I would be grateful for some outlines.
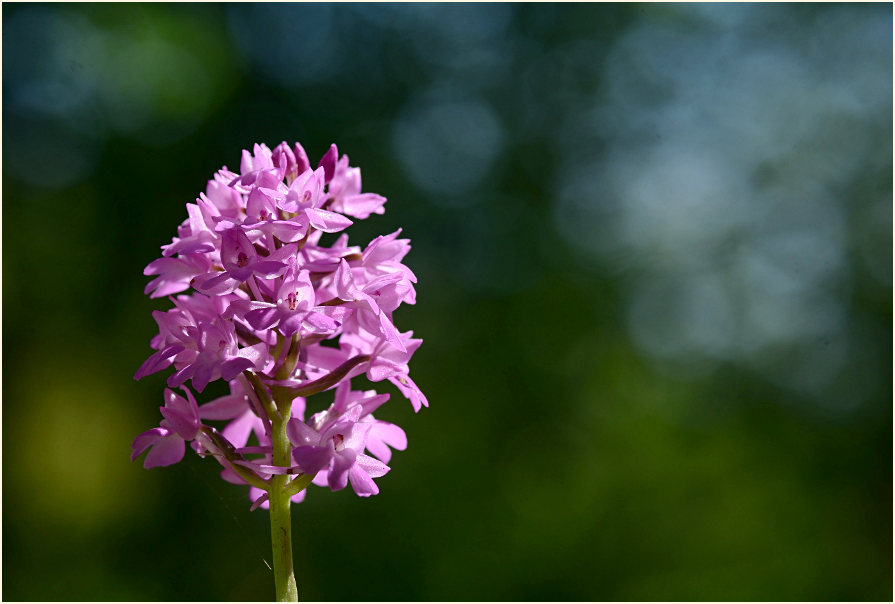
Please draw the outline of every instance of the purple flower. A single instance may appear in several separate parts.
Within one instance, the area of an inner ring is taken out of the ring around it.
[[[231,172],[224,168],[216,173],[213,179],[208,181],[205,193],[200,193],[197,204],[201,206],[207,206],[206,211],[214,207],[214,215],[234,219],[238,217],[244,206],[243,196],[227,184],[236,176]]]
[[[288,144],[284,141],[275,148],[272,154],[272,162],[276,165],[284,172],[287,183],[291,182],[300,174],[307,170],[310,166],[306,152],[300,144],[296,143],[293,149],[289,148]]]
[[[212,265],[208,257],[203,254],[191,254],[176,258],[164,257],[158,259],[149,264],[144,270],[144,276],[159,275],[146,286],[144,293],[150,294],[152,298],[161,297],[181,292],[187,290],[195,277],[208,272]]]
[[[189,219],[178,230],[178,235],[171,244],[162,247],[164,257],[169,257],[175,254],[182,254],[186,255],[210,252],[215,250],[215,243],[218,237],[213,229],[214,225],[212,216],[219,215],[213,207],[203,201],[199,200],[199,204],[187,204]]]
[[[333,176],[329,184],[327,204],[331,210],[361,219],[366,219],[372,214],[384,214],[384,205],[387,201],[385,197],[374,193],[361,193],[361,173],[359,168],[348,167],[348,156],[342,156],[335,168]]]
[[[220,256],[224,269],[222,273],[209,273],[195,280],[194,287],[200,292],[210,294],[223,294],[231,292],[256,274],[263,277],[279,276],[287,269],[286,259],[294,255],[297,249],[294,245],[285,246],[264,257],[259,254],[252,242],[241,227],[234,227],[223,232]]]
[[[166,404],[160,410],[168,426],[172,429],[182,438],[187,441],[195,439],[199,431],[201,423],[199,416],[198,406],[194,397],[188,389],[183,388],[187,395],[186,400],[167,388],[165,392]]]
[[[185,450],[185,441],[172,430],[160,427],[151,429],[137,436],[132,446],[131,462],[147,449],[152,448],[145,458],[143,466],[147,469],[172,465],[179,462],[183,458]]]
[[[179,462],[183,457],[185,450],[185,442],[196,438],[200,425],[198,409],[195,399],[190,391],[184,388],[188,398],[184,398],[169,390],[165,389],[165,406],[160,408],[163,418],[160,427],[149,430],[139,435],[133,443],[131,461],[135,460],[146,448],[151,448],[144,461],[144,467],[148,469],[153,467],[166,466]]]
[[[339,416],[348,412],[350,408],[356,406],[360,408],[359,421],[369,423],[370,427],[366,439],[366,449],[374,456],[386,464],[391,457],[391,449],[405,450],[407,445],[406,433],[399,426],[386,422],[374,419],[372,413],[389,399],[389,394],[379,394],[372,390],[363,392],[351,391],[347,382],[342,382],[336,389],[334,401],[330,408],[323,414],[315,414],[315,421],[321,424],[328,420],[332,421]]]
[[[186,335],[189,339],[188,360],[174,361],[179,370],[168,379],[168,386],[177,387],[190,378],[197,391],[202,392],[209,382],[222,377],[226,380],[230,380],[249,368],[259,369],[264,366],[269,355],[263,343],[252,346],[239,347],[233,324],[220,319],[210,322],[201,322],[198,326],[186,328]]]
[[[360,170],[332,144],[313,169],[303,146],[281,143],[272,150],[261,143],[242,153],[238,174],[224,167],[216,172],[193,203],[186,203],[187,215],[159,256],[143,272],[152,278],[145,291],[152,298],[168,297],[174,307],[153,313],[159,332],[149,341],[152,352],[135,373],[137,379],[172,367],[167,386],[184,388],[185,396],[166,389],[159,425],[137,436],[132,446],[132,460],[145,453],[144,467],[168,466],[183,459],[188,441],[196,453],[218,460],[223,480],[248,487],[253,507],[266,507],[273,492],[300,502],[309,483],[339,490],[350,484],[359,497],[379,493],[375,480],[388,472],[392,451],[406,449],[407,437],[399,426],[374,418],[373,413],[390,398],[388,393],[351,390],[352,379],[363,374],[372,382],[390,382],[418,410],[429,403],[409,375],[409,361],[421,342],[395,326],[393,313],[404,303],[415,304],[417,277],[402,261],[411,248],[399,231],[373,239],[366,247],[350,244],[345,230],[353,221],[384,213],[385,197],[362,190]],[[218,378],[229,382],[230,393],[199,404],[186,384],[199,393]],[[305,420],[305,408],[323,391],[333,391],[332,404]],[[324,233],[340,233],[333,243],[324,244]]]
[[[246,193],[249,186],[256,185],[270,188],[275,185],[285,177],[283,173],[273,162],[272,152],[265,144],[255,144],[253,155],[243,149],[240,168],[241,176],[233,179],[230,184],[236,191]]]
[[[352,221],[339,213],[321,209],[324,199],[325,176],[323,167],[319,167],[313,171],[309,169],[298,176],[291,184],[287,192],[282,196],[279,206],[284,212],[295,215],[295,219],[316,229],[325,232],[338,232],[351,225]]]
[[[287,191],[277,191],[255,187],[248,196],[246,204],[246,217],[242,224],[243,227],[250,227],[265,234],[268,238],[273,237],[282,242],[295,242],[305,237],[308,231],[309,223],[306,216],[300,215],[285,219],[280,218],[281,212],[279,207]],[[276,246],[270,244],[271,249]],[[225,225],[229,223],[221,223]]]
[[[378,494],[379,490],[373,479],[384,476],[390,468],[380,461],[363,453],[366,446],[366,438],[373,424],[358,422],[361,411],[360,406],[353,406],[342,416],[326,424],[321,425],[316,429],[298,420],[291,420],[288,427],[290,440],[297,445],[291,454],[304,473],[320,476],[325,471],[326,482],[333,491],[343,489],[350,482],[356,494],[360,496],[367,496]]]
[[[391,449],[405,450],[407,446],[407,440],[405,432],[397,425],[387,422],[370,419],[372,426],[367,436],[366,448],[376,457],[384,463],[388,463],[391,457]]]
[[[416,413],[424,406],[428,408],[428,399],[410,378],[408,361],[422,343],[422,339],[412,339],[413,332],[409,331],[403,334],[399,334],[402,344],[401,348],[394,346],[388,341],[374,338],[368,333],[363,332],[343,334],[339,344],[345,347],[345,356],[350,357],[361,355],[370,356],[370,361],[362,366],[366,369],[367,378],[371,381],[378,382],[387,379],[395,385],[398,389],[411,403]]]
[[[261,302],[251,302],[249,305],[251,309],[244,313],[245,319],[254,329],[263,330],[276,326],[284,336],[289,337],[298,332],[304,323],[310,330],[322,333],[336,329],[339,324],[326,313],[333,314],[333,307],[315,306],[315,292],[310,280],[310,276],[307,270],[298,271],[293,265],[286,273],[277,292],[275,303]],[[237,308],[244,308],[244,303]],[[336,315],[342,312],[337,310]]]
[[[394,326],[388,313],[380,307],[376,300],[384,291],[388,292],[391,286],[395,286],[400,279],[400,275],[384,275],[371,282],[358,286],[353,277],[351,269],[346,261],[342,259],[339,268],[336,272],[334,278],[337,296],[343,301],[348,302],[347,306],[358,310],[354,317],[360,326],[368,332],[381,334],[384,338],[398,348],[403,349],[398,332]]]

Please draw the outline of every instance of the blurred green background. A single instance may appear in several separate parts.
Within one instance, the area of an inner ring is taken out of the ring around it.
[[[3,600],[262,600],[274,597],[266,511],[250,512],[246,490],[220,481],[215,463],[190,455],[178,466],[150,471],[128,461],[133,437],[158,423],[166,372],[133,382],[156,326],[149,313],[170,303],[143,297],[143,269],[172,237],[191,203],[220,165],[238,167],[241,148],[300,140],[315,162],[332,141],[363,171],[365,189],[388,196],[387,212],[349,229],[356,245],[401,226],[415,247],[406,260],[419,277],[417,306],[399,309],[395,323],[425,339],[410,368],[432,404],[416,416],[396,391],[380,415],[405,427],[409,440],[373,499],[315,489],[293,512],[299,593],[307,600],[892,600],[892,9],[890,5],[541,5],[287,5],[6,4],[3,8],[3,431]]]

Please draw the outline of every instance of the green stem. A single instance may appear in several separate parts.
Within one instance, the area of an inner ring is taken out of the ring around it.
[[[298,596],[292,557],[291,522],[291,496],[295,494],[294,489],[303,483],[305,487],[313,477],[301,476],[292,481],[288,490],[288,475],[272,475],[267,491],[270,511],[272,550],[276,597],[277,602],[298,602]],[[249,380],[271,422],[272,460],[273,465],[287,468],[291,467],[291,445],[287,433],[287,427],[291,414],[291,402],[294,397],[288,389],[276,386],[271,388],[272,398],[258,376],[248,370],[245,374]],[[284,380],[290,377],[296,366],[301,345],[297,335],[287,342],[278,337],[278,346],[289,346],[285,361],[276,374],[276,379]]]
[[[271,479],[271,486],[268,492],[270,511],[273,560],[276,596],[277,602],[298,602],[298,596],[292,558],[290,495],[285,491],[287,476],[274,474]],[[285,428],[289,418],[288,405],[284,418],[272,417],[273,463],[287,468],[290,464],[290,445]]]

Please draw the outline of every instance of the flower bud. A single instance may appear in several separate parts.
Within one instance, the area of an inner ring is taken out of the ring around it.
[[[334,175],[337,161],[338,159],[338,152],[335,144],[331,144],[330,148],[324,155],[319,162],[318,167],[323,167],[325,176],[325,183],[329,183],[332,179]]]
[[[274,166],[280,169],[283,173],[287,181],[291,183],[297,176],[297,164],[295,155],[285,141],[275,147],[272,154],[272,159]]]

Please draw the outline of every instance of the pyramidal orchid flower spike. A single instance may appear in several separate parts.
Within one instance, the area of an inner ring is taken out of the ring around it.
[[[174,308],[152,313],[160,331],[149,343],[154,351],[136,372],[135,379],[170,368],[159,425],[135,437],[132,461],[145,452],[144,468],[173,465],[184,458],[187,442],[198,455],[218,461],[223,480],[247,487],[251,508],[270,511],[276,595],[278,601],[298,601],[292,562],[290,502],[301,502],[310,484],[336,491],[350,486],[359,497],[379,494],[377,479],[388,473],[392,449],[405,450],[408,439],[400,427],[374,418],[373,414],[391,395],[370,390],[352,390],[351,379],[362,374],[374,383],[389,381],[417,412],[429,402],[409,376],[408,362],[422,341],[396,327],[392,314],[403,303],[414,304],[416,276],[402,261],[411,246],[398,232],[376,238],[365,247],[350,246],[344,230],[357,220],[384,213],[385,197],[361,191],[360,171],[332,144],[314,169],[301,145],[282,143],[271,150],[262,143],[243,153],[238,174],[223,166],[193,203],[186,204],[187,216],[159,258],[148,264],[143,274],[154,277],[144,291],[153,298],[168,297]],[[196,398],[214,380],[226,380],[230,394],[202,403]],[[323,233],[338,233],[332,246],[321,243]]]

